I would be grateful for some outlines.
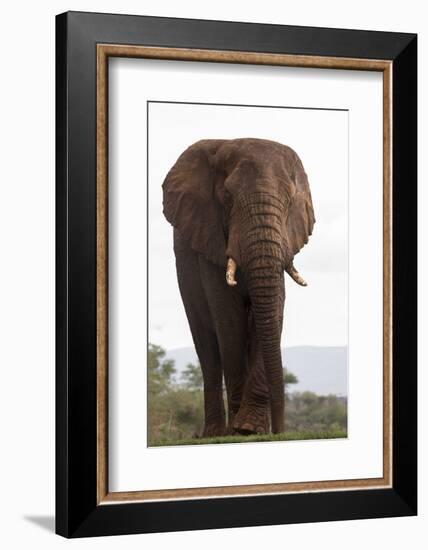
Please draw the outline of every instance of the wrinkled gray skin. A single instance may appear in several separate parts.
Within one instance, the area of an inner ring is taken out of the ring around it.
[[[284,431],[284,387],[280,344],[285,294],[284,285],[284,271],[300,284],[306,284],[293,265],[294,257],[307,242],[315,221],[308,180],[299,157],[290,147],[271,141],[249,138],[232,140],[202,140],[189,147],[170,170],[163,184],[165,217],[174,227],[174,246],[179,287],[204,377],[205,415],[204,437],[238,432],[246,434]],[[227,391],[228,421],[227,426],[222,391],[223,375]],[[226,267],[237,265],[236,273],[226,281]]]

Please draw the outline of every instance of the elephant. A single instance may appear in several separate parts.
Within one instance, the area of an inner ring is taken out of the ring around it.
[[[204,386],[204,437],[240,434],[282,433],[285,426],[285,393],[282,360],[280,348],[285,297],[284,272],[300,285],[306,286],[306,282],[294,266],[294,257],[308,241],[313,229],[315,219],[309,183],[301,160],[292,148],[274,141],[256,138],[203,139],[189,146],[179,157],[167,174],[163,183],[163,214],[173,227],[173,245],[179,289],[202,371]],[[227,416],[223,397],[223,376],[227,400]]]

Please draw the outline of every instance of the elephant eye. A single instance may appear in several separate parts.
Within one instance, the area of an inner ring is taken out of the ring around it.
[[[230,210],[232,206],[233,202],[232,196],[229,191],[225,190],[224,193],[224,204],[225,208]]]
[[[228,191],[225,190],[224,194],[223,215],[224,222],[224,226],[228,229],[230,221],[231,213],[233,205],[233,199],[231,195]]]

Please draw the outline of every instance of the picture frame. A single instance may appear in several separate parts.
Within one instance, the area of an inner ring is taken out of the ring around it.
[[[416,515],[417,511],[417,296],[416,292],[417,177],[417,35],[411,34],[181,19],[75,12],[69,12],[56,16],[56,533],[66,537],[78,537],[310,522]],[[383,475],[375,479],[345,479],[285,484],[195,488],[117,493],[109,491],[108,480],[108,244],[108,62],[115,57],[232,64],[334,69],[378,72],[383,74],[383,454]]]

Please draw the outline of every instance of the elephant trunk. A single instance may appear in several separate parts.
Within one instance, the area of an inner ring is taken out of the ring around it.
[[[256,285],[249,289],[258,340],[260,342],[267,383],[269,389],[271,408],[271,415],[272,429],[273,433],[279,433],[284,431],[284,387],[282,361],[280,345],[281,337],[279,317],[279,308],[278,299],[279,281],[270,279],[271,283],[268,288],[262,288]]]
[[[265,369],[266,378],[270,394],[272,432],[277,433],[284,431],[284,388],[282,363],[280,343],[281,339],[281,320],[283,303],[279,298],[283,281],[284,259],[283,240],[281,236],[281,224],[284,214],[284,205],[274,196],[263,194],[257,194],[247,198],[242,206],[243,225],[244,233],[242,237],[243,265],[246,274],[247,286],[254,318],[258,340],[260,343]]]

